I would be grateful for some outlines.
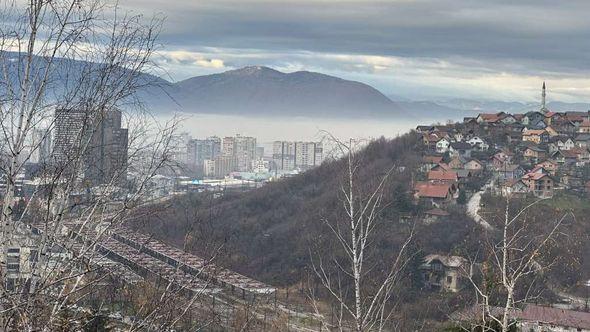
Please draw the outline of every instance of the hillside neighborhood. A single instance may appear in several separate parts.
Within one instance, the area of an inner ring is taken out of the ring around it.
[[[493,228],[479,216],[481,194],[486,193],[492,196],[507,199],[531,198],[535,200],[551,198],[560,194],[574,195],[583,199],[590,196],[590,112],[552,112],[545,107],[545,85],[543,85],[543,100],[540,110],[521,114],[511,114],[504,112],[479,114],[475,117],[465,117],[462,122],[454,123],[418,126],[415,131],[420,135],[423,152],[421,163],[415,174],[412,186],[414,198],[425,210],[421,219],[426,223],[438,222],[450,218],[450,211],[465,204],[468,215],[488,229]],[[513,311],[511,319],[519,321],[521,330],[534,331],[590,331],[590,313],[575,311],[576,307],[563,308],[541,307],[528,303],[523,310]],[[428,289],[456,292],[465,287],[472,274],[467,267],[468,263],[465,257],[429,254],[421,268],[424,284]],[[455,320],[467,322],[477,320],[478,308],[472,308],[455,313]]]
[[[457,199],[461,190],[471,191],[480,189],[469,185],[478,179],[490,182],[492,191],[502,195],[525,195],[530,194],[540,198],[551,198],[556,191],[569,191],[580,195],[590,193],[590,177],[588,165],[590,164],[590,112],[551,112],[543,108],[539,111],[522,114],[510,114],[503,112],[491,114],[480,114],[476,117],[466,117],[462,123],[426,126],[417,126],[416,131],[421,135],[426,152],[421,170],[425,171],[424,181],[418,181],[414,184],[415,198],[428,201],[437,208]]]

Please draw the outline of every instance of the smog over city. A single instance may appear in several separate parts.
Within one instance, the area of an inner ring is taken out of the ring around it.
[[[29,0],[3,0],[0,11],[0,331],[348,331],[541,332],[590,331],[590,36],[589,1],[329,0]]]

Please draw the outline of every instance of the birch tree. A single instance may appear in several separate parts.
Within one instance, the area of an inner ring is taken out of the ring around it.
[[[481,273],[484,282],[476,282],[473,277],[470,280],[475,290],[482,323],[478,326],[484,330],[495,331],[489,326],[494,325],[503,332],[515,330],[515,317],[520,305],[538,298],[534,291],[534,285],[536,280],[553,265],[554,260],[547,256],[549,246],[562,235],[561,230],[565,220],[573,215],[566,213],[556,220],[538,219],[527,213],[546,199],[539,199],[519,208],[514,207],[511,203],[511,198],[507,196],[503,211],[499,217],[494,229],[488,234],[488,239],[481,251],[488,257],[479,266],[483,267]],[[469,269],[475,269],[476,265],[474,260]]]
[[[336,322],[332,326],[340,330],[369,331],[390,329],[389,323],[394,313],[394,288],[403,276],[403,269],[407,262],[406,251],[412,238],[412,231],[398,249],[397,253],[383,261],[371,261],[375,248],[375,237],[384,227],[380,214],[388,204],[383,200],[388,181],[397,168],[391,167],[382,175],[362,183],[358,176],[360,170],[363,166],[363,160],[357,144],[351,140],[347,144],[330,135],[330,137],[342,159],[344,173],[339,195],[343,216],[341,220],[324,220],[343,255],[331,254],[317,255],[312,258],[313,269],[323,288],[335,303]],[[318,313],[320,312],[317,300],[313,295],[313,303]],[[368,276],[373,270],[379,270],[378,276]],[[331,322],[325,321],[326,325],[330,326]]]
[[[30,0],[26,1],[3,1],[0,10],[0,170],[3,184],[1,196],[0,235],[1,264],[0,269],[0,322],[2,330],[35,331],[53,330],[68,316],[80,317],[92,294],[103,288],[108,277],[120,277],[120,273],[103,268],[98,264],[105,256],[96,250],[114,229],[125,223],[134,209],[151,203],[149,193],[151,181],[158,171],[170,163],[171,139],[178,125],[178,120],[158,124],[140,101],[137,91],[157,85],[159,81],[145,73],[153,73],[156,68],[150,60],[156,49],[161,20],[121,11],[116,2],[97,0]],[[112,121],[112,113],[123,110],[123,126],[127,128],[127,149],[119,164],[101,177],[100,184],[88,184],[88,173],[97,167],[89,157],[91,151],[102,146],[93,139],[106,121]],[[169,328],[194,307],[198,294],[187,300],[175,301],[181,292],[170,287],[172,280],[150,301],[161,306],[141,312],[132,328],[160,330]],[[76,112],[84,115],[76,119],[80,127],[70,133],[69,149],[57,160],[57,152],[49,150],[48,160],[37,160],[33,190],[25,195],[21,178],[31,161],[41,150],[45,141],[55,135],[57,113],[69,116]],[[19,264],[26,260],[27,275],[16,269],[17,279],[10,277],[9,267],[16,266],[15,257]],[[11,250],[24,255],[22,248],[30,249],[23,259],[11,255]],[[100,300],[101,306],[109,301]]]

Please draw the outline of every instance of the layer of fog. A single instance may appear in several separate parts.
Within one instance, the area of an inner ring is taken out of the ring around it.
[[[292,118],[253,117],[221,115],[185,114],[180,114],[182,131],[187,132],[196,138],[204,138],[210,136],[233,136],[237,134],[256,137],[258,142],[262,145],[277,140],[320,140],[327,132],[341,139],[369,139],[381,137],[391,138],[409,131],[417,125],[417,121],[388,119],[383,120],[377,119],[330,119]],[[166,120],[170,117],[161,116],[161,120]]]

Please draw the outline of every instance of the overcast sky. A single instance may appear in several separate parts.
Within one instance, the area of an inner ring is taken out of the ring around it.
[[[147,15],[164,14],[166,19],[161,36],[162,47],[156,59],[169,74],[171,80],[180,80],[192,76],[218,72],[248,65],[264,65],[283,71],[310,70],[364,82],[372,85],[388,95],[402,98],[425,99],[460,97],[531,101],[538,101],[542,80],[548,81],[549,99],[590,102],[590,1],[500,0],[396,0],[382,1],[360,0],[286,0],[264,1],[242,0],[122,0],[121,5]]]

